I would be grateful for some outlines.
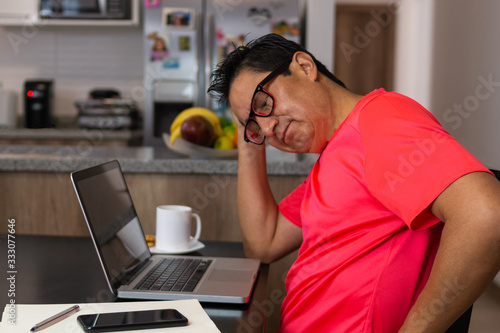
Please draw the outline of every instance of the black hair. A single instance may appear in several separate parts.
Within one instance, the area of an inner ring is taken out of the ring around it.
[[[320,73],[325,75],[336,83],[345,88],[345,84],[332,74],[327,68],[302,46],[277,34],[268,34],[243,45],[239,46],[220,62],[215,70],[212,74],[212,82],[207,92],[218,99],[219,103],[224,103],[228,102],[230,87],[237,75],[244,69],[257,73],[270,72],[287,60],[291,59],[296,52],[300,51],[309,55],[313,60]],[[290,71],[286,70],[282,75],[290,75]]]

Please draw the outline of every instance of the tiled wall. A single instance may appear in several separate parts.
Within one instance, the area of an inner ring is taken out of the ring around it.
[[[114,88],[120,91],[123,97],[137,97],[132,94],[134,87],[142,86],[143,74],[143,63],[142,50],[143,36],[141,27],[102,27],[26,26],[24,27],[0,27],[0,82],[3,89],[14,90],[18,95],[18,116],[23,114],[22,92],[25,80],[40,78],[54,80],[55,96],[53,115],[58,116],[76,115],[77,111],[73,101],[86,98],[89,91],[95,88]],[[143,101],[138,100],[140,107]]]

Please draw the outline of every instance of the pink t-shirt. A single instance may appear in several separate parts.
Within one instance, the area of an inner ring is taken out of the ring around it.
[[[286,282],[287,294],[282,306],[282,332],[397,332],[427,280],[439,245],[442,223],[430,213],[429,206],[444,189],[461,176],[474,171],[490,172],[442,128],[434,116],[413,100],[404,96],[379,89],[367,95],[359,102],[333,136],[305,181],[279,204],[279,211],[293,223],[303,228],[303,239],[298,258],[289,271]]]

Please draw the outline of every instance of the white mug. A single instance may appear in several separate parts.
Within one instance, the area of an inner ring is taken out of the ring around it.
[[[189,249],[189,244],[190,242],[198,241],[201,231],[201,220],[198,214],[192,212],[192,208],[187,206],[175,205],[164,205],[156,207],[156,247],[158,250],[169,251],[180,251]],[[193,220],[193,216],[196,220],[196,232],[191,240],[191,223]]]

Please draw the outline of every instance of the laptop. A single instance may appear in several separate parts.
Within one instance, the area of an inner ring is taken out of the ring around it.
[[[257,276],[260,263],[258,259],[193,256],[152,255],[149,249],[123,174],[118,161],[114,160],[97,166],[71,173],[71,179],[109,287],[117,297],[131,299],[178,300],[195,298],[202,302],[245,303],[249,301]]]

